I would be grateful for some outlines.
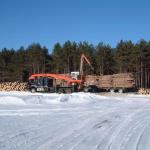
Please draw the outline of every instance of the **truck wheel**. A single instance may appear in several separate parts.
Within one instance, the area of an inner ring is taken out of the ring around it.
[[[69,94],[72,93],[72,89],[68,88],[70,89],[66,89],[65,93]]]
[[[60,94],[64,93],[64,91],[61,87],[60,89],[59,87],[58,92]]]
[[[110,88],[110,92],[113,93],[116,91],[112,88],[111,90]]]
[[[119,93],[123,93],[123,89],[119,89],[118,91]]]
[[[36,92],[36,89],[35,88],[31,88],[31,92],[34,93]]]

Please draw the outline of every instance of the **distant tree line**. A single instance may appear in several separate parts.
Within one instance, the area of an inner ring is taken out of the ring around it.
[[[97,45],[96,46],[87,42],[79,42],[79,43],[67,41],[62,45],[60,43],[56,43],[50,54],[49,50],[45,47],[42,47],[39,43],[34,43],[27,47],[28,48],[21,47],[17,50],[13,49],[9,49],[5,48],[0,51],[0,81],[27,81],[29,75],[35,73],[59,73],[63,74],[64,73],[68,73],[72,71],[79,71],[80,63],[80,57],[83,52],[91,62],[92,66],[94,67],[94,71],[90,70],[90,68],[85,63],[84,72],[85,74],[108,75],[108,74],[121,73],[131,72],[135,75],[137,83],[139,87],[146,87],[150,86],[150,41],[141,40],[137,43],[133,43],[132,41],[125,41],[121,40],[114,49],[110,45],[102,43],[102,42]]]

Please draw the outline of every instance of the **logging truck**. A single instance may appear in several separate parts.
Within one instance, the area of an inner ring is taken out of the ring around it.
[[[46,73],[48,74],[44,73],[46,74],[34,74],[29,77],[29,88],[31,92],[53,92],[64,93],[68,93],[75,92],[79,90],[79,85],[80,85],[82,81],[80,80],[73,79],[67,76],[58,74],[54,74]]]
[[[135,89],[135,82],[134,77],[132,73],[122,73],[110,75],[102,75],[98,76],[94,75],[84,75],[83,69],[84,63],[86,63],[90,66],[91,70],[94,70],[88,58],[83,54],[81,55],[80,64],[80,71],[78,72],[71,72],[71,74],[69,75],[54,74],[50,73],[38,74],[34,74],[29,77],[29,87],[31,92],[49,92],[68,93],[80,91],[91,92],[99,92],[100,90],[111,91],[111,92],[116,91],[122,92],[132,90],[130,89]]]
[[[64,93],[68,93],[75,92],[83,90],[83,85],[85,81],[84,82],[83,71],[83,66],[85,61],[91,68],[93,71],[93,68],[90,62],[84,54],[81,55],[80,64],[80,72],[71,72],[71,74],[70,76],[66,75],[56,74],[49,73],[39,74],[34,74],[29,77],[29,88],[31,92],[53,92]]]
[[[84,81],[82,76],[82,81],[81,79],[77,79],[76,76],[77,75],[80,73],[76,72],[72,72],[71,75],[73,76],[54,74],[34,74],[29,77],[29,87],[31,92],[49,92],[68,93],[81,91],[90,92],[108,91],[115,92],[119,92],[121,93],[127,91],[132,91],[136,88],[135,84],[135,80],[133,74],[131,73],[122,73],[110,75],[103,75],[99,76],[93,75],[88,75],[84,76]]]

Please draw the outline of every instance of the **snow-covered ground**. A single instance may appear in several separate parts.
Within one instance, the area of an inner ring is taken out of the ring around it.
[[[88,93],[60,94],[32,94],[28,92],[0,92],[0,150],[150,150],[150,96],[128,95],[116,95],[102,96]]]

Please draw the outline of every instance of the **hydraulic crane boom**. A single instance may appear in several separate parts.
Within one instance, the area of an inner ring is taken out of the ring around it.
[[[83,54],[81,55],[80,64],[80,73],[81,77],[82,77],[84,73],[83,72],[83,65],[85,61],[89,66],[90,66],[91,70],[95,70],[94,69],[91,64],[87,57]]]

